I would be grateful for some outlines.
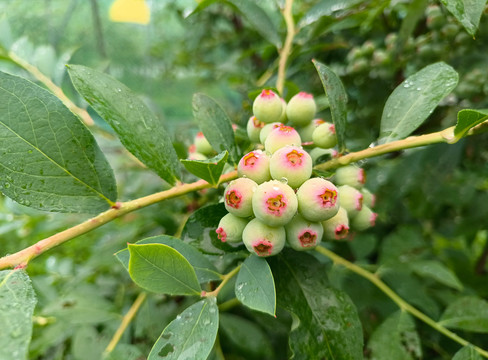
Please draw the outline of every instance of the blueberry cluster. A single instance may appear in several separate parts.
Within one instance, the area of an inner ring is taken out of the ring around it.
[[[374,196],[363,187],[365,181],[364,170],[354,166],[340,167],[335,176],[334,183],[321,177],[312,177],[313,160],[311,154],[302,148],[302,143],[313,141],[314,145],[323,150],[333,148],[337,142],[333,125],[315,118],[317,109],[313,96],[302,91],[286,102],[271,90],[263,90],[253,103],[253,115],[246,126],[250,141],[263,144],[265,150],[255,150],[243,155],[237,167],[239,178],[229,183],[224,192],[224,201],[228,214],[222,218],[216,231],[220,240],[224,242],[235,243],[243,242],[250,252],[263,257],[274,255],[280,252],[286,244],[297,251],[314,249],[323,239],[330,240],[341,240],[348,236],[350,223],[356,230],[363,230],[373,225],[376,217],[371,208],[374,202]]]

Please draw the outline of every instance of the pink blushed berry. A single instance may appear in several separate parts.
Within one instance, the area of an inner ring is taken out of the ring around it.
[[[307,220],[313,222],[318,222],[326,220],[336,215],[339,209],[339,192],[336,186],[329,181],[321,178],[311,178],[302,184],[297,191],[298,207],[298,212]]]
[[[348,215],[346,210],[340,207],[336,215],[329,219],[322,222],[323,227],[324,231],[324,239],[331,240],[340,240],[344,239],[348,236],[349,232],[349,220]]]
[[[359,231],[363,231],[369,228],[374,226],[376,222],[377,214],[372,211],[369,207],[365,206],[363,206],[356,216],[352,219],[351,224],[354,229]]]
[[[363,196],[361,192],[355,188],[351,186],[347,185],[343,185],[338,187],[339,192],[341,199],[340,205],[346,210],[351,218],[357,215],[360,210],[362,209],[363,205]]]
[[[235,216],[231,213],[227,213],[220,221],[218,227],[216,230],[219,239],[223,242],[236,243],[242,241],[242,236],[244,229],[248,223],[246,219]]]
[[[293,188],[297,188],[304,182],[309,179],[312,173],[312,160],[309,154],[301,148],[296,146],[285,146],[274,153],[270,160],[270,173],[272,178],[278,180],[285,178],[289,186]]]
[[[195,147],[197,152],[207,156],[212,154],[215,152],[214,150],[202,132],[198,132],[194,140]]]
[[[292,97],[288,103],[286,108],[287,118],[294,126],[305,126],[309,124],[313,119],[316,113],[317,109],[316,104],[314,100],[313,95],[305,92],[300,92]]]
[[[265,143],[265,141],[270,132],[274,129],[284,125],[283,123],[279,122],[272,122],[274,123],[267,124],[263,127],[259,135],[260,143],[264,145]]]
[[[257,188],[252,199],[252,206],[255,217],[271,226],[283,226],[291,220],[297,211],[298,204],[296,195],[291,187],[277,180],[273,180],[260,184]]]
[[[309,124],[303,127],[298,128],[297,130],[299,133],[301,137],[302,142],[309,142],[313,141],[312,135],[315,129],[326,121],[322,120],[324,119],[320,119],[316,118],[318,119],[313,119]]]
[[[370,208],[374,208],[376,202],[376,198],[375,194],[371,193],[367,188],[363,188],[360,190],[363,196],[363,204],[369,207]]]
[[[264,145],[266,150],[272,154],[279,149],[287,145],[301,146],[301,139],[299,133],[292,127],[283,125],[273,129],[272,129],[266,138]]]
[[[319,222],[311,222],[305,219],[301,215],[297,214],[285,227],[287,238],[287,243],[294,249],[300,251],[313,249],[320,243],[323,235],[323,225]]]
[[[364,169],[361,168],[354,165],[350,165],[337,169],[334,178],[335,183],[339,185],[348,185],[358,189],[361,189],[364,185],[366,181],[366,175]]]
[[[312,136],[313,141],[315,146],[326,149],[333,148],[337,143],[337,139],[334,124],[326,122],[319,126],[313,131]]]
[[[270,156],[261,150],[254,150],[243,156],[240,160],[237,167],[238,175],[242,177],[244,176],[254,181],[258,184],[260,184],[271,179],[270,170]]]
[[[259,136],[261,131],[265,124],[257,119],[255,116],[253,116],[248,120],[246,129],[247,131],[248,136],[251,142],[256,143],[260,142],[259,141]]]
[[[260,95],[256,97],[253,103],[253,114],[261,121],[265,123],[270,123],[275,122],[280,120],[282,113],[282,109],[283,107],[281,98],[277,94],[270,90],[264,89]]]
[[[283,248],[285,244],[286,234],[284,227],[272,227],[255,218],[248,223],[244,229],[242,236],[242,239],[248,251],[262,257],[272,256],[278,254]]]
[[[257,187],[257,183],[250,179],[246,178],[238,178],[238,179],[231,181],[224,191],[224,203],[227,210],[232,214],[239,217],[249,217],[253,215],[252,206],[252,198],[255,191]]]

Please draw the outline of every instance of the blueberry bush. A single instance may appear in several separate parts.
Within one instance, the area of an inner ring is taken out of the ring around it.
[[[392,360],[440,359],[473,360],[488,358],[488,234],[487,151],[488,107],[488,8],[485,0],[400,1],[318,0],[209,0],[168,2],[125,0],[87,2],[52,0],[41,3],[3,2],[0,8],[0,97],[0,360],[97,359],[157,360],[186,359],[359,359]]]

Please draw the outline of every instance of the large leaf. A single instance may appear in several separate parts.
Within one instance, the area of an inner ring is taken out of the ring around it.
[[[309,9],[305,15],[300,19],[298,26],[303,27],[314,23],[322,17],[325,16],[329,16],[338,11],[342,11],[352,7],[362,2],[362,0],[322,0]]]
[[[160,337],[154,345],[149,355],[148,360],[180,360],[184,359],[201,360],[206,360],[214,344],[219,324],[219,312],[214,298],[200,301],[191,306],[184,311],[164,329]]]
[[[25,79],[0,72],[0,189],[5,195],[26,206],[48,211],[97,213],[105,210],[116,201],[117,193],[113,172],[91,134],[79,120],[62,103],[59,99],[47,91]]]
[[[476,351],[473,347],[467,346],[465,346],[455,354],[452,360],[483,360],[482,356],[478,353]]]
[[[181,237],[184,241],[199,249],[202,253],[214,255],[222,255],[227,252],[237,251],[243,248],[243,246],[236,248],[219,240],[216,231],[220,219],[228,213],[223,203],[208,205],[197,210],[189,217],[183,229]]]
[[[202,254],[192,246],[179,239],[166,235],[162,235],[144,239],[136,242],[137,245],[146,244],[163,244],[169,246],[179,252],[193,267],[200,283],[202,283],[214,280],[218,280],[221,278],[214,265]],[[128,271],[130,255],[128,248],[127,248],[120,251],[115,254],[118,259]]]
[[[453,288],[457,290],[463,290],[463,285],[461,282],[453,272],[439,261],[431,260],[417,260],[409,263],[410,268],[418,275],[422,277],[432,278],[440,283]]]
[[[213,185],[218,185],[220,176],[221,175],[229,153],[225,151],[210,159],[202,160],[180,160],[187,170],[193,174]]]
[[[372,334],[368,344],[368,348],[371,354],[371,358],[378,360],[412,360],[422,358],[422,350],[419,336],[415,328],[415,322],[409,314],[403,311],[398,311],[386,319]]]
[[[29,345],[32,333],[32,316],[37,300],[28,275],[23,270],[14,270],[12,271],[0,271],[0,322],[1,326],[0,335],[0,359],[19,360],[23,360],[27,359]]]
[[[278,305],[296,315],[298,324],[294,325],[290,333],[290,346],[294,354],[293,360],[307,359],[363,359],[363,337],[361,325],[355,306],[346,294],[329,286],[326,276],[327,268],[312,256],[308,254],[285,249],[281,255],[269,260],[276,282]]]
[[[146,165],[153,170],[163,179],[171,184],[175,184],[176,180],[180,178],[180,163],[172,142],[161,121],[154,115],[140,98],[128,88],[117,80],[107,74],[79,65],[68,65],[68,72],[76,89],[104,120],[108,122],[119,136],[122,143],[129,151]]]
[[[338,76],[327,66],[317,61],[313,60],[313,62],[316,68],[325,91],[328,97],[329,101],[332,119],[335,127],[339,152],[342,153],[345,149],[345,132],[347,117],[347,95],[343,84]]]
[[[487,120],[488,120],[488,109],[479,110],[465,109],[458,112],[457,119],[457,123],[454,130],[454,134],[456,139],[458,140],[467,134],[470,129],[475,126]]]
[[[468,33],[474,37],[475,34],[478,28],[481,16],[485,8],[486,0],[441,0],[446,7],[456,18],[464,27]]]
[[[250,255],[242,264],[235,285],[235,293],[238,300],[243,304],[252,309],[264,312],[274,316],[276,311],[276,297],[275,286],[272,273],[266,260],[254,255]]]
[[[230,119],[220,105],[213,99],[204,94],[198,93],[193,95],[193,112],[194,116],[197,121],[200,128],[207,139],[214,149],[218,152],[222,152],[227,150],[231,159],[236,165],[239,160],[238,152]]]
[[[452,67],[442,62],[439,62],[425,67],[416,73],[410,76],[398,86],[388,98],[383,111],[381,122],[380,135],[380,139],[383,143],[404,138],[409,135],[421,125],[433,111],[442,99],[454,89],[458,81],[458,74]]]
[[[481,333],[488,333],[488,302],[480,298],[473,296],[465,296],[450,304],[442,315],[439,323],[446,327]]]
[[[199,283],[193,268],[186,258],[182,256],[179,252],[166,245],[160,244],[146,244],[140,245],[128,244],[130,254],[129,267],[129,273],[134,282],[143,288],[154,292],[175,295],[200,295],[201,291]]]
[[[277,47],[281,47],[281,39],[278,30],[264,10],[259,6],[257,2],[250,0],[202,0],[195,9],[189,16],[201,11],[215,2],[219,2],[229,4],[235,7],[246,19],[259,34],[268,41]]]

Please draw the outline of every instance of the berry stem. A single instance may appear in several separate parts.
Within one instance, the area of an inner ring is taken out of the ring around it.
[[[0,258],[0,269],[11,268],[19,265],[25,267],[29,261],[50,249],[54,247],[97,228],[113,220],[131,212],[168,199],[173,198],[192,192],[212,187],[213,186],[204,180],[200,180],[195,182],[186,184],[180,184],[170,189],[126,202],[120,203],[120,206],[112,208],[100,214],[77,225],[42,240],[16,253]],[[227,182],[237,178],[237,170],[220,176],[220,182]]]
[[[316,166],[314,169],[322,171],[344,166],[358,161],[364,159],[374,157],[385,154],[401,150],[423,146],[443,142],[453,144],[459,140],[454,135],[454,127],[450,127],[441,131],[418,136],[412,136],[405,139],[394,141],[384,144],[379,145],[338,157]],[[479,132],[480,125],[488,125],[488,121],[486,121],[487,124],[483,123],[470,130],[467,135],[472,135]]]
[[[127,313],[124,316],[120,325],[105,350],[105,357],[113,351],[120,340],[124,332],[127,328],[130,323],[145,300],[147,296],[147,292],[141,292],[137,297]]]
[[[219,285],[215,290],[211,292],[207,292],[203,295],[201,296],[208,297],[217,297],[217,296],[222,289],[232,277],[236,275],[239,271],[242,265],[238,265],[232,270],[228,273],[222,276],[222,281]]]
[[[286,0],[284,8],[282,12],[286,25],[287,32],[285,40],[283,47],[279,51],[279,56],[278,73],[276,87],[281,96],[283,93],[285,80],[286,78],[286,66],[288,58],[291,52],[293,40],[296,33],[294,20],[292,12],[293,0]]]
[[[370,272],[355,264],[350,262],[326,248],[322,246],[317,246],[316,251],[332,260],[334,264],[339,264],[345,267],[349,270],[370,281],[384,293],[394,302],[399,306],[401,310],[409,313],[449,338],[463,346],[471,346],[481,355],[488,359],[488,351],[485,350],[474,345],[452,332],[417,309],[408,303],[383,282],[376,274]]]

